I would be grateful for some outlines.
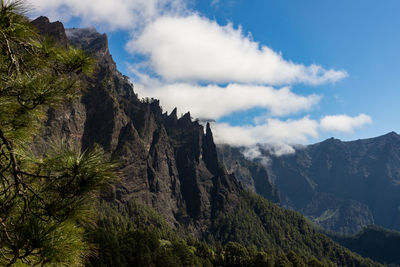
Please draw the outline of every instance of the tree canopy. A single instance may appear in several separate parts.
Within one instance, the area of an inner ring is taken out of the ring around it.
[[[98,189],[115,177],[115,164],[107,162],[103,156],[103,152],[98,146],[82,152],[79,145],[56,140],[40,153],[34,152],[32,142],[33,138],[40,130],[49,107],[55,107],[78,96],[83,87],[82,77],[91,73],[95,62],[82,51],[71,47],[67,49],[48,39],[39,35],[26,16],[26,4],[22,1],[7,1],[1,0],[0,5],[0,223],[0,265],[35,265],[80,266],[91,250],[90,245],[85,241],[84,228],[93,221],[94,213],[91,203]]]

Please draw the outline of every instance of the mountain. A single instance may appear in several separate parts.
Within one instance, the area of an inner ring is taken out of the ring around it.
[[[279,192],[272,182],[270,180],[266,169],[261,162],[254,161],[246,159],[242,152],[240,148],[234,147],[227,145],[218,145],[217,148],[218,156],[222,163],[229,173],[233,173],[238,180],[247,188],[254,192],[275,203],[280,203],[280,199]]]
[[[280,193],[282,205],[300,212],[320,225],[325,229],[345,234],[355,234],[368,225],[375,224],[386,228],[400,230],[400,136],[392,132],[385,135],[374,138],[349,142],[345,142],[332,138],[322,142],[296,149],[295,153],[278,157],[271,155],[266,150],[262,153],[271,160],[268,169],[268,173],[278,189]]]
[[[50,35],[63,46],[73,45],[81,48],[94,57],[97,61],[95,74],[82,82],[85,92],[81,97],[56,109],[51,109],[43,131],[36,139],[36,147],[38,151],[50,141],[61,137],[68,141],[77,143],[84,149],[97,143],[103,147],[110,159],[120,162],[121,180],[115,183],[111,189],[102,193],[101,199],[116,208],[107,215],[108,221],[122,234],[108,237],[117,239],[115,244],[124,244],[126,236],[119,215],[128,220],[127,225],[135,224],[142,220],[156,228],[150,232],[160,231],[161,224],[156,220],[147,220],[151,213],[166,222],[173,232],[180,233],[186,238],[191,237],[214,244],[228,244],[231,240],[246,246],[255,245],[259,248],[267,249],[272,253],[286,253],[298,255],[308,262],[318,262],[317,258],[327,264],[355,266],[374,266],[378,265],[355,254],[335,243],[330,239],[317,231],[298,213],[283,209],[269,201],[250,192],[242,186],[233,174],[229,174],[219,160],[211,129],[208,124],[205,128],[191,118],[189,112],[178,119],[176,110],[169,114],[163,112],[157,99],[140,100],[128,78],[119,73],[108,49],[107,36],[92,29],[64,29],[50,22],[47,18],[41,17],[33,22],[44,35]],[[132,203],[139,203],[153,211],[138,214],[132,211]],[[146,239],[138,246],[147,246],[146,242],[168,245],[169,240]],[[103,228],[97,246],[101,245],[110,228]],[[117,248],[110,245],[107,249],[107,255],[112,254]],[[121,251],[134,249],[134,245]],[[57,38],[67,36],[68,40]],[[138,232],[128,232],[135,236]],[[59,32],[53,32],[57,26]],[[148,246],[147,252],[154,246]],[[100,213],[107,212],[100,208]],[[124,210],[126,215],[122,216]]]
[[[374,226],[370,226],[353,236],[348,236],[332,235],[333,239],[344,246],[360,254],[361,255],[366,256],[376,261],[393,266],[400,266],[400,233],[392,230],[388,230],[381,227]]]
[[[201,236],[204,228],[210,227],[210,219],[219,208],[223,206],[230,194],[236,194],[241,190],[236,179],[227,174],[218,161],[211,131],[208,125],[205,133],[202,125],[192,121],[189,112],[178,119],[175,111],[168,115],[162,111],[158,101],[153,99],[139,100],[129,80],[118,72],[109,52],[106,35],[97,33],[94,29],[67,29],[66,33],[70,43],[92,54],[98,60],[96,74],[87,81],[88,87],[80,100],[71,103],[59,110],[50,110],[46,128],[42,138],[44,143],[59,136],[80,143],[83,149],[89,147],[96,143],[101,145],[112,159],[117,159],[121,163],[122,181],[114,187],[113,191],[104,197],[110,200],[124,203],[134,198],[141,202],[151,206],[173,225],[181,224],[195,232],[197,236]],[[46,22],[51,28],[51,23],[40,18],[34,22],[43,21],[40,29],[45,29]]]

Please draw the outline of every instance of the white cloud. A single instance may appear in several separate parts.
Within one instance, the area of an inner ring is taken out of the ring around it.
[[[345,132],[349,133],[353,132],[355,128],[359,128],[367,124],[371,124],[372,120],[369,116],[365,114],[361,114],[355,117],[351,117],[347,115],[343,114],[344,115],[332,115],[326,116],[321,119],[320,124],[322,130],[327,131]]]
[[[275,89],[271,87],[235,84],[230,84],[225,87],[221,87],[214,85],[202,86],[182,83],[178,84],[161,85],[157,83],[153,86],[147,83],[146,89],[136,88],[140,95],[157,98],[161,100],[163,108],[171,112],[176,106],[179,112],[184,113],[190,111],[193,117],[200,118],[217,119],[236,111],[242,111],[257,107],[268,109],[270,115],[277,116],[287,115],[309,110],[318,103],[321,97],[314,94],[307,96],[303,96],[295,94],[287,87],[279,89]],[[147,78],[141,78],[148,82]]]
[[[186,8],[183,0],[27,0],[35,8],[34,15],[44,15],[48,16],[53,20],[61,20],[66,21],[73,17],[78,17],[82,19],[84,25],[100,24],[110,29],[136,29],[143,26],[156,18],[166,14],[183,14]]]
[[[258,121],[260,124],[254,125],[234,126],[224,123],[214,123],[212,126],[216,143],[224,144],[228,144],[232,146],[244,146],[245,148],[242,152],[246,157],[252,159],[257,158],[262,159],[263,155],[260,151],[260,147],[268,151],[273,154],[278,156],[295,152],[295,146],[309,143],[310,139],[315,139],[319,137],[319,130],[329,131],[352,132],[355,128],[359,128],[366,124],[372,123],[372,119],[367,115],[361,114],[355,117],[351,117],[346,115],[335,115],[323,117],[320,122],[311,119],[307,116],[297,120],[288,120],[284,121],[272,118],[264,118],[264,122]]]
[[[188,82],[239,83],[253,83],[275,85],[302,83],[315,85],[337,81],[347,76],[346,71],[327,70],[318,65],[305,66],[284,60],[282,55],[265,46],[261,46],[248,36],[243,35],[241,28],[235,29],[230,23],[223,27],[216,22],[195,14],[183,17],[169,16],[161,17],[147,25],[140,36],[127,44],[127,49],[132,53],[141,53],[149,56],[149,63],[153,70],[168,81]]]
[[[284,121],[277,119],[268,118],[264,124],[256,125],[234,126],[224,123],[218,123],[212,124],[212,127],[216,143],[222,143],[234,146],[253,146],[257,144],[274,144],[287,150],[290,149],[290,144],[299,144],[307,143],[309,138],[318,138],[318,123],[307,116],[301,119],[295,120],[288,120]]]
[[[53,20],[67,21],[73,17],[79,17],[85,26],[96,25],[108,29],[126,29],[134,37],[127,47],[131,52],[140,52],[149,55],[151,65],[157,73],[168,80],[179,81],[208,81],[220,83],[237,82],[241,83],[282,84],[305,83],[315,85],[339,80],[347,76],[346,71],[326,70],[322,67],[317,65],[306,66],[284,60],[280,54],[265,46],[261,46],[248,36],[244,36],[240,28],[236,30],[231,24],[221,26],[215,22],[195,14],[187,9],[184,0],[27,0],[35,9],[34,15],[47,15]]]
[[[244,155],[244,157],[250,160],[254,160],[256,159],[265,166],[268,166],[270,162],[270,158],[269,155],[281,156],[295,153],[295,147],[297,148],[298,145],[291,145],[283,143],[265,143],[243,147],[240,152]]]
[[[254,160],[256,159],[262,164],[267,167],[270,163],[270,157],[265,155],[260,151],[260,147],[258,145],[254,145],[252,146],[243,147],[241,150],[241,152],[244,156],[246,158],[250,160]],[[290,154],[291,152],[287,153],[282,153],[285,154]],[[274,154],[275,156],[275,153],[271,153]]]
[[[242,149],[241,152],[247,159],[253,160],[257,158],[261,158],[263,156],[260,150],[257,145],[250,145],[252,146],[247,146]]]

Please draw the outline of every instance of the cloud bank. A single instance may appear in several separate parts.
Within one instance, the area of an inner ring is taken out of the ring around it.
[[[146,86],[146,89],[142,90],[138,89],[139,94],[148,96],[160,99],[163,108],[170,112],[177,106],[179,112],[184,113],[190,111],[193,117],[217,120],[222,117],[238,111],[244,111],[256,107],[268,109],[271,116],[283,116],[309,110],[319,102],[321,96],[315,94],[304,96],[294,94],[287,86],[280,89],[274,89],[273,87],[235,84],[230,84],[225,87],[214,85],[201,86],[195,84],[177,83],[179,84],[157,85],[153,87]]]
[[[295,152],[294,146],[308,143],[310,138],[318,138],[320,130],[327,131],[333,131],[347,133],[354,131],[354,129],[362,127],[373,122],[369,116],[360,113],[358,116],[352,117],[345,115],[332,115],[323,117],[320,121],[311,119],[307,116],[296,120],[289,119],[285,121],[266,117],[265,121],[255,125],[234,126],[224,123],[216,123],[212,124],[215,139],[217,143],[221,143],[228,144],[232,146],[243,146],[253,148],[247,152],[250,158],[255,157],[260,154],[256,146],[263,145],[264,149],[268,150],[276,155],[281,155]]]
[[[257,125],[234,126],[224,123],[217,123],[211,126],[215,132],[214,136],[217,143],[226,143],[235,146],[250,146],[262,143],[294,144],[306,143],[309,137],[318,138],[318,122],[307,116],[297,120],[289,119],[285,121],[272,118],[267,118],[265,123]]]
[[[367,124],[371,124],[372,120],[369,116],[365,114],[361,114],[355,117],[351,117],[347,115],[341,114],[343,115],[331,115],[323,117],[320,122],[322,130],[327,131],[343,132],[350,133],[354,131],[354,129],[359,128]]]
[[[33,15],[45,15],[50,17],[50,19],[57,20],[67,21],[73,17],[79,17],[85,26],[94,24],[104,26],[110,30],[123,29],[137,29],[144,26],[155,19],[166,14],[173,15],[183,14],[186,10],[186,6],[183,0],[27,0],[34,9]]]
[[[127,49],[132,53],[140,53],[148,56],[151,68],[169,82],[183,81],[190,82],[235,83],[252,83],[274,85],[301,83],[316,85],[331,82],[335,82],[347,76],[346,71],[327,70],[318,65],[305,66],[284,60],[281,54],[266,46],[261,46],[256,42],[252,41],[250,37],[243,35],[241,28],[236,29],[230,24],[222,26],[213,21],[195,14],[183,17],[161,17],[146,26],[140,36],[127,44]]]

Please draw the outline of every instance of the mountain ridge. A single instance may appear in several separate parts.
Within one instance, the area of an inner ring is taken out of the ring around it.
[[[400,215],[398,209],[400,202],[399,194],[400,190],[400,135],[394,132],[390,132],[377,137],[350,141],[343,141],[334,138],[330,138],[318,143],[295,148],[295,153],[281,156],[276,156],[261,148],[262,154],[270,160],[266,167],[268,174],[280,192],[282,204],[287,207],[298,211],[328,230],[348,234],[354,234],[371,224],[376,224],[391,229],[400,230]]]

